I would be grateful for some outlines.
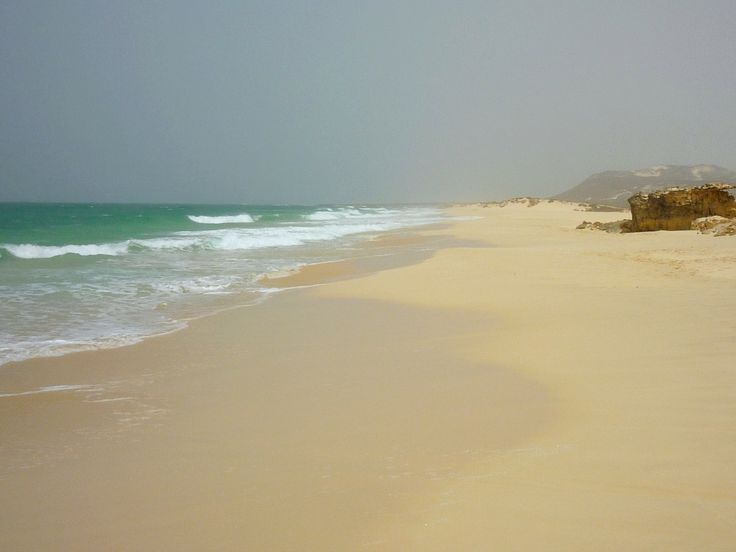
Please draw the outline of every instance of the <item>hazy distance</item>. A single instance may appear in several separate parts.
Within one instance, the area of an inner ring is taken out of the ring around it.
[[[553,195],[598,171],[670,164],[710,163],[736,169],[736,5],[733,1],[571,2],[336,2],[212,2],[174,1],[140,2],[4,0],[0,12],[0,200],[67,201],[296,203],[407,202],[494,199],[519,195]]]

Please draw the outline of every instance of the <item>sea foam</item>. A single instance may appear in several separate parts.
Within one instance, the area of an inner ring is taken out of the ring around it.
[[[340,208],[325,208],[303,216],[304,222],[300,224],[285,224],[262,227],[242,227],[178,231],[164,237],[139,238],[118,242],[95,244],[72,244],[56,246],[29,244],[0,244],[0,249],[4,249],[13,256],[22,259],[45,259],[66,255],[93,256],[117,256],[148,251],[188,251],[209,250],[232,251],[297,246],[309,243],[331,240],[354,234],[385,231],[425,222],[435,213],[419,209],[404,212],[381,208],[359,210],[352,207]],[[187,216],[191,221],[204,224],[251,223],[256,220],[247,213],[230,216]],[[396,213],[404,215],[397,218]]]
[[[188,215],[187,218],[193,222],[201,224],[237,224],[252,223],[256,220],[252,215],[245,213],[235,215],[220,216]]]
[[[385,217],[394,213],[384,208],[374,208],[362,210],[352,207],[346,207],[342,208],[326,208],[318,210],[310,214],[304,216],[305,220],[318,222],[351,219],[367,219],[379,217]]]
[[[37,233],[7,235],[0,246],[0,294],[3,298],[3,318],[10,323],[0,325],[0,364],[33,357],[58,355],[74,351],[122,346],[183,327],[190,318],[225,304],[216,296],[235,295],[238,302],[256,300],[276,290],[258,285],[258,276],[348,255],[354,241],[343,237],[429,223],[444,219],[437,209],[418,207],[323,206],[319,207],[253,208],[252,213],[238,213],[238,206],[228,215],[209,217],[207,207],[139,207],[127,207],[130,217],[119,226],[104,223],[105,232],[96,233],[97,219],[76,231],[48,232],[33,243]],[[103,243],[77,243],[77,239],[93,241],[95,235],[111,236]],[[63,221],[67,207],[52,207]],[[129,219],[147,216],[139,225],[129,226]]]
[[[54,246],[46,246],[31,244],[0,244],[0,248],[7,250],[10,254],[18,258],[27,259],[37,259],[50,258],[70,254],[74,254],[82,256],[93,256],[98,255],[117,256],[127,253],[129,242],[125,242],[98,244],[85,244]]]

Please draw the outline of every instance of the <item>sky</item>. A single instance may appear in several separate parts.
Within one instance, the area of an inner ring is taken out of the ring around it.
[[[442,1],[269,1],[2,0],[0,16],[0,201],[78,201],[253,203],[371,203],[493,200],[522,195],[550,196],[573,186],[594,172],[669,164],[712,163],[736,170],[736,1]]]

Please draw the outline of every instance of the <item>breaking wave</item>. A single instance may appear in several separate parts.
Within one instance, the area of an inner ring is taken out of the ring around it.
[[[246,213],[236,215],[216,216],[210,216],[188,215],[187,218],[193,222],[201,224],[236,224],[253,223],[256,219],[252,216]]]
[[[48,246],[29,244],[1,244],[0,246],[13,256],[22,259],[46,259],[66,255],[93,256],[117,256],[135,252],[156,251],[216,250],[229,251],[298,246],[308,243],[330,240],[357,233],[385,231],[402,225],[384,222],[380,224],[338,224],[319,226],[290,226],[243,229],[226,229],[178,232],[168,237],[145,239],[133,239],[115,243]]]
[[[128,242],[120,242],[118,243],[51,246],[46,246],[31,244],[0,244],[0,248],[4,249],[15,257],[23,259],[39,259],[50,258],[69,254],[73,254],[81,256],[94,256],[98,255],[115,256],[121,255],[127,253],[128,249]]]
[[[221,216],[199,215],[218,213],[213,206],[148,206],[117,208],[121,219],[112,221],[108,212],[95,215],[96,205],[27,207],[28,212],[47,216],[46,226],[29,226],[29,232],[4,232],[0,249],[0,294],[3,298],[3,318],[12,322],[0,325],[0,363],[40,356],[53,356],[73,351],[121,346],[182,327],[194,316],[231,303],[224,296],[237,296],[238,304],[260,300],[267,291],[258,283],[261,275],[288,270],[296,266],[349,256],[356,234],[369,234],[444,220],[443,214],[435,208],[356,206],[285,207],[233,206]]]
[[[363,210],[352,207],[347,207],[343,208],[326,208],[318,210],[310,214],[304,216],[304,219],[310,221],[328,221],[352,219],[364,219],[381,218],[390,216],[399,213],[399,211],[382,208],[372,208]]]

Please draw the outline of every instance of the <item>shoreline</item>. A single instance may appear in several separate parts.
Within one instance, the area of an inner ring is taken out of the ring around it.
[[[727,550],[736,533],[729,520],[736,511],[734,423],[733,324],[736,241],[678,232],[621,236],[573,229],[584,218],[611,221],[621,213],[590,213],[558,203],[454,208],[453,213],[480,218],[455,222],[446,229],[405,229],[444,246],[415,263],[379,266],[350,279],[352,266],[313,266],[280,283],[293,288],[260,304],[197,319],[184,330],[127,347],[33,360],[60,384],[98,387],[0,399],[2,492],[13,509],[0,524],[0,542],[9,548],[94,550],[112,546],[125,549],[390,550],[561,550],[620,549],[647,550]]]
[[[448,218],[440,208],[410,207],[395,209],[384,207],[281,207],[252,205],[247,207],[200,206],[195,216],[186,208],[149,205],[134,206],[109,205],[95,209],[92,205],[77,204],[66,207],[44,204],[19,211],[16,225],[6,229],[4,243],[0,244],[0,286],[5,292],[5,327],[0,333],[0,365],[32,358],[121,346],[180,328],[188,320],[239,304],[253,303],[271,290],[259,288],[256,281],[261,275],[322,261],[350,257],[360,250],[361,242],[383,232],[441,222]],[[31,220],[39,227],[25,228]],[[235,210],[241,211],[236,216],[226,212]]]
[[[100,344],[72,345],[68,350],[54,354],[39,355],[20,359],[0,362],[0,389],[2,389],[2,372],[5,367],[39,359],[57,358],[81,352],[99,351],[133,346],[149,339],[160,337],[186,329],[190,322],[233,309],[251,307],[269,299],[269,294],[286,289],[288,279],[305,270],[311,271],[311,266],[328,265],[344,265],[348,267],[343,277],[359,277],[374,270],[380,270],[392,263],[372,263],[372,256],[388,256],[399,257],[407,253],[396,246],[402,244],[401,240],[395,242],[395,236],[414,235],[414,231],[433,231],[445,228],[449,222],[437,222],[382,231],[369,238],[357,236],[354,249],[365,252],[355,257],[350,256],[333,260],[297,264],[285,272],[264,273],[256,281],[259,287],[217,297],[207,304],[201,304],[195,312],[182,311],[172,323],[176,323],[172,327],[144,335],[126,336],[122,342],[112,342],[113,336],[106,337]],[[396,267],[405,262],[420,262],[415,254],[415,259],[397,260]],[[325,282],[315,280],[314,284],[332,282],[332,276],[325,274]],[[384,244],[386,252],[377,251],[376,244]],[[422,242],[410,239],[409,244],[416,245]],[[424,238],[426,242],[431,242],[431,238]],[[431,243],[425,244],[431,247]]]
[[[51,392],[63,392],[94,387],[98,384],[68,383],[40,378],[45,384],[27,384],[23,380],[38,381],[40,372],[55,372],[46,368],[47,363],[66,365],[75,362],[76,355],[91,355],[139,346],[153,340],[160,340],[187,330],[194,323],[235,310],[249,309],[271,300],[281,293],[343,280],[363,277],[375,272],[421,262],[431,256],[438,248],[454,246],[455,242],[442,234],[448,227],[448,223],[433,223],[417,227],[410,227],[382,232],[370,239],[364,239],[357,244],[361,254],[336,260],[317,262],[303,265],[290,272],[276,276],[265,274],[258,280],[259,286],[265,290],[260,296],[242,301],[244,294],[229,296],[230,303],[180,320],[181,326],[159,333],[144,336],[129,343],[104,347],[74,350],[57,355],[41,356],[0,364],[0,388],[5,398]]]
[[[405,512],[415,494],[437,486],[468,459],[469,437],[483,447],[503,447],[543,422],[547,406],[544,391],[534,383],[501,368],[479,370],[477,363],[461,362],[430,344],[446,337],[449,322],[452,334],[492,323],[486,314],[437,313],[424,309],[400,308],[366,300],[327,300],[311,296],[318,287],[289,289],[260,304],[195,320],[184,330],[123,348],[75,353],[65,357],[25,361],[25,373],[45,371],[74,385],[84,380],[89,387],[37,395],[10,397],[0,402],[0,420],[16,420],[2,428],[3,493],[16,510],[0,524],[0,542],[9,547],[50,547],[52,541],[69,548],[92,551],[112,542],[127,548],[199,550],[211,546],[227,549],[279,549],[284,546],[337,551],[370,542],[386,529],[395,533],[408,521]],[[180,524],[192,507],[201,521],[194,533]],[[25,525],[45,524],[45,530],[30,533],[17,529]],[[510,412],[516,400],[530,404],[526,411]],[[177,488],[178,502],[170,502],[168,488]],[[139,515],[128,510],[131,504],[145,504]],[[226,505],[225,521],[210,517],[222,509]],[[427,230],[429,242],[444,229]],[[84,505],[80,494],[99,497]],[[459,398],[465,407],[452,414]],[[267,534],[255,529],[260,525],[271,527]],[[159,531],[173,522],[176,531]],[[212,480],[228,479],[226,488]],[[236,537],[220,529],[227,524]],[[464,372],[469,381],[455,381]],[[354,504],[357,491],[363,506]],[[401,266],[413,257],[406,253]],[[332,532],[328,520],[340,529]]]

